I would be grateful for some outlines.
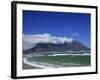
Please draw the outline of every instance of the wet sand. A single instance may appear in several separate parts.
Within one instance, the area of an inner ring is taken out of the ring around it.
[[[34,67],[27,64],[23,63],[23,69],[41,69],[39,67],[35,67],[34,65]]]

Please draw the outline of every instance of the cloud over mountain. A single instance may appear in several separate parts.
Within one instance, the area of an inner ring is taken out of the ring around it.
[[[27,35],[23,34],[23,48],[24,50],[27,49],[34,47],[37,43],[54,43],[54,44],[68,42],[69,43],[73,41],[73,38],[61,37],[59,37],[53,36],[47,33],[43,33],[45,34],[41,34]]]

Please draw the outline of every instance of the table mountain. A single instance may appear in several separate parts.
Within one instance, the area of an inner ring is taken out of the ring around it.
[[[87,50],[91,50],[89,48],[80,42],[76,41],[71,41],[73,42],[68,42],[56,44],[52,43],[40,43],[36,44],[36,46],[30,49],[22,51],[24,52],[22,53],[35,53],[38,52],[36,53],[42,52],[46,52],[55,51],[59,52],[70,51],[76,51]]]

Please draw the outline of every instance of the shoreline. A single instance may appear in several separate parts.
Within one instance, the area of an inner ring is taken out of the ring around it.
[[[51,68],[58,68],[63,67],[63,66],[51,64],[48,63],[38,62],[33,61],[35,62],[28,61],[25,57],[23,60],[24,64],[26,64],[33,67],[36,67],[40,69]]]

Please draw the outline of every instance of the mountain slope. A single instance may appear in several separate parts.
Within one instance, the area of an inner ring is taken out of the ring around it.
[[[69,43],[66,42],[62,44],[62,43],[57,44],[51,43],[39,43],[34,47],[30,49],[22,51],[25,53],[32,53],[39,52],[37,53],[41,52],[45,52],[56,51],[60,52],[67,51],[74,51],[87,50],[91,50],[83,44],[79,42],[75,41],[73,41]]]

